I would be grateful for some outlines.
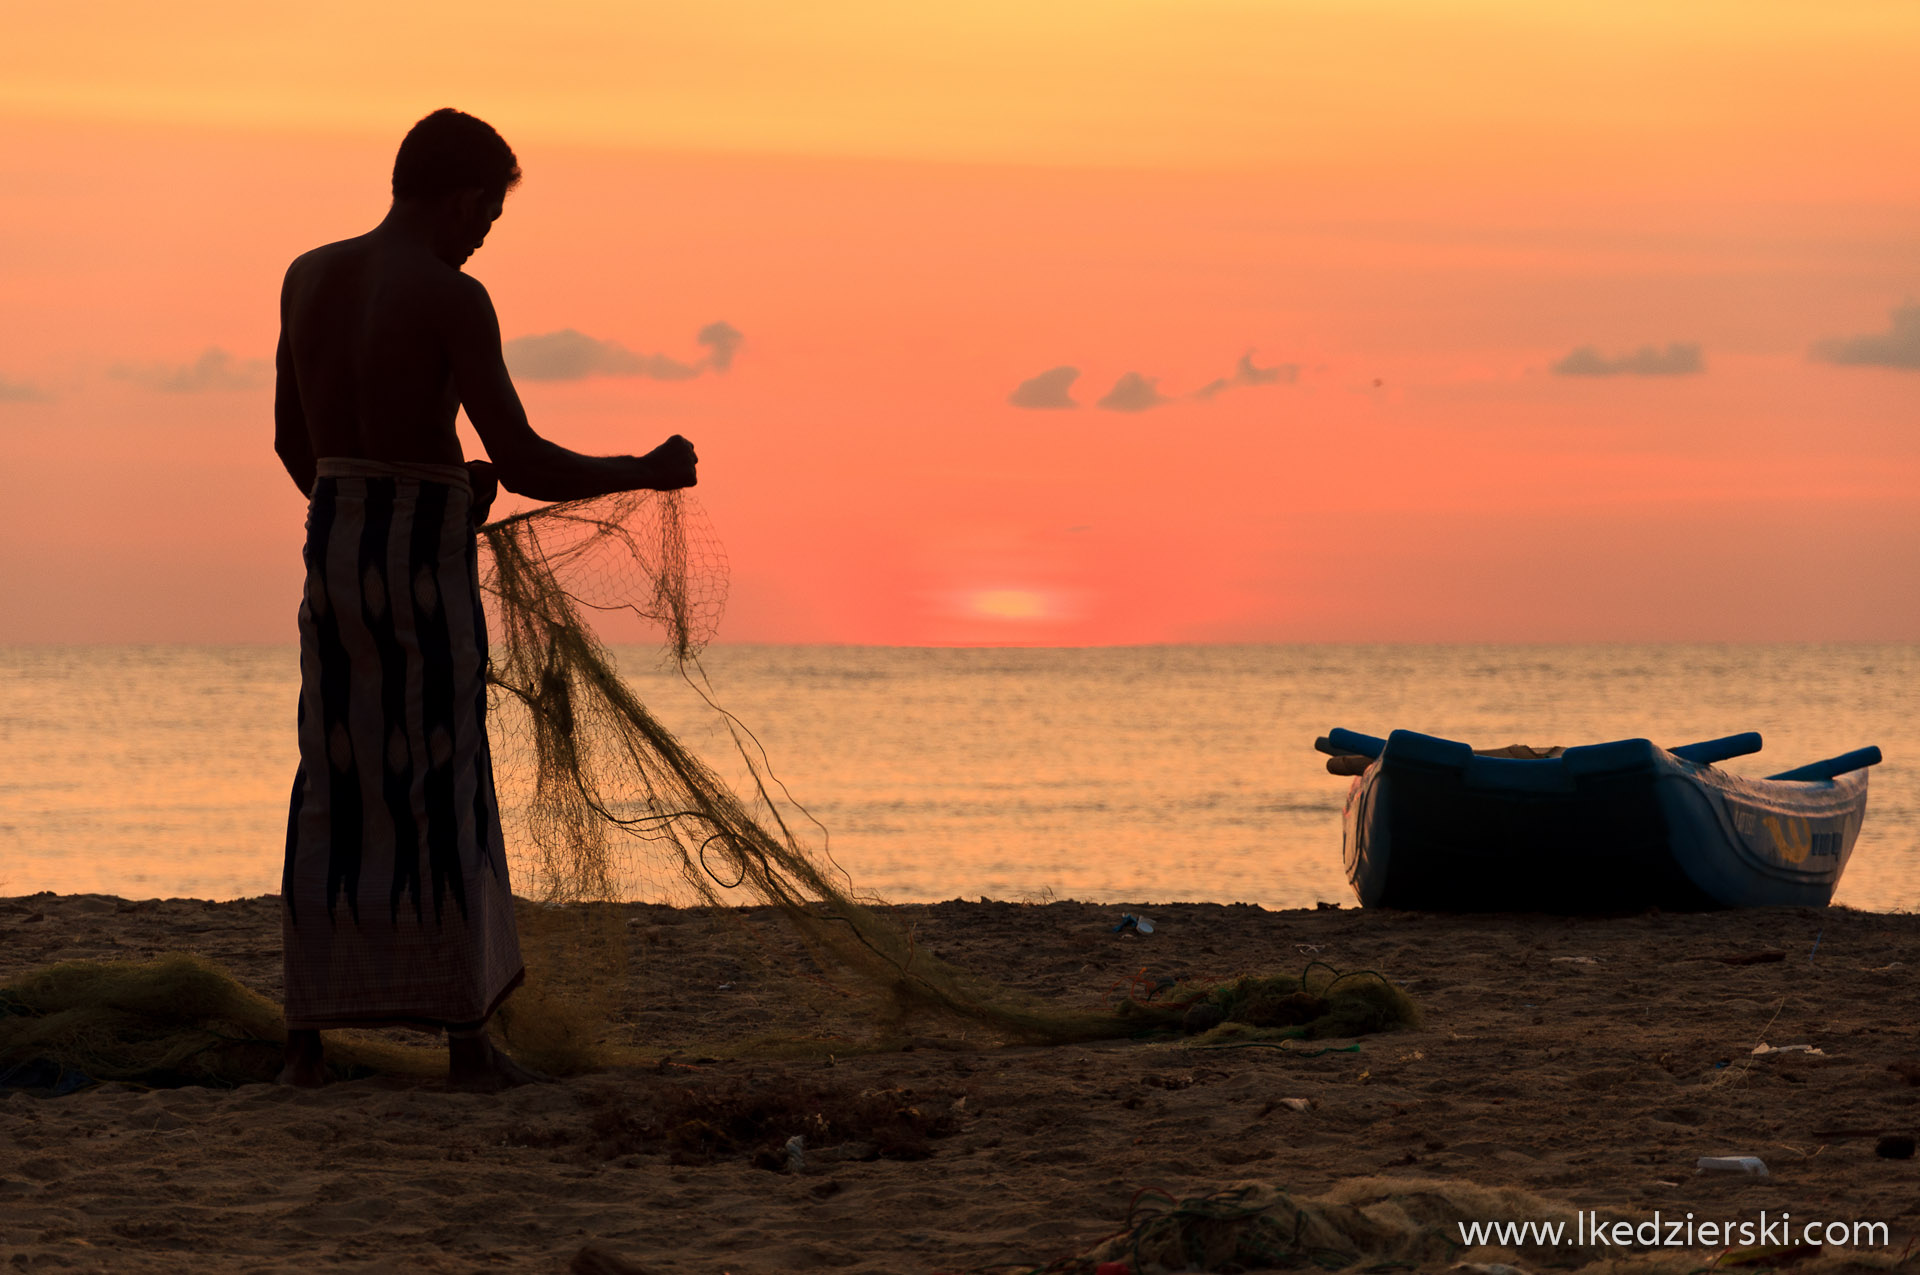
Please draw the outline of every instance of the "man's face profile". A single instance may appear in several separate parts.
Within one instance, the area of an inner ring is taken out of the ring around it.
[[[493,196],[478,188],[469,188],[454,195],[452,203],[451,231],[449,239],[451,265],[460,266],[481,247],[494,222],[499,218],[503,210],[503,197]]]

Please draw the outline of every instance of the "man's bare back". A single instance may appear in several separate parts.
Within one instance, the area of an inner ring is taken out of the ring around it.
[[[460,281],[474,282],[422,251],[373,233],[317,248],[297,259],[287,273],[283,297],[283,324],[308,435],[315,454],[397,462],[462,463],[454,422],[460,403],[446,349]]]

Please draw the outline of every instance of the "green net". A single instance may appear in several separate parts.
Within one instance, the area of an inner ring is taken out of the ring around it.
[[[1168,1275],[1173,1272],[1222,1272],[1301,1270],[1385,1272],[1414,1270],[1515,1271],[1514,1256],[1534,1265],[1573,1267],[1612,1256],[1604,1244],[1548,1244],[1531,1229],[1516,1247],[1476,1249],[1463,1242],[1462,1224],[1476,1225],[1490,1218],[1524,1218],[1562,1227],[1566,1237],[1577,1238],[1576,1210],[1564,1203],[1511,1188],[1492,1188],[1460,1180],[1417,1178],[1357,1178],[1338,1183],[1323,1195],[1309,1196],[1263,1180],[1239,1182],[1205,1194],[1179,1197],[1153,1187],[1135,1192],[1120,1229],[1087,1252],[1059,1259],[1035,1270],[1034,1275],[1091,1275],[1117,1262],[1138,1275]],[[1634,1270],[1700,1271],[1698,1253],[1675,1253],[1673,1263],[1632,1264]],[[1610,1224],[1620,1215],[1601,1209]]]
[[[0,1084],[58,1090],[108,1080],[155,1086],[201,1085],[227,1087],[270,1080],[281,1069],[282,1006],[241,984],[210,960],[176,952],[148,961],[69,961],[43,967],[0,987]],[[331,1047],[335,1074],[346,1077],[373,1073],[426,1076],[444,1073],[445,1055],[348,1033]]]

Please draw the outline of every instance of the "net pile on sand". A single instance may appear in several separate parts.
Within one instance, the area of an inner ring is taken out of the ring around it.
[[[281,1069],[282,1006],[239,983],[217,965],[194,955],[175,953],[147,961],[67,961],[38,969],[0,988],[0,1085],[65,1092],[106,1079],[159,1087],[190,1085],[229,1087],[269,1080]],[[343,1077],[374,1073],[426,1076],[444,1074],[445,1056],[357,1035],[346,1035],[331,1047],[334,1070]]]
[[[1134,1275],[1309,1269],[1375,1271],[1408,1270],[1513,1270],[1516,1258],[1536,1266],[1582,1267],[1615,1254],[1603,1245],[1578,1245],[1575,1209],[1516,1189],[1489,1188],[1458,1180],[1367,1178],[1344,1181],[1317,1198],[1296,1194],[1268,1182],[1247,1181],[1204,1195],[1181,1198],[1150,1188],[1135,1195],[1122,1228],[1087,1252],[1040,1268],[1048,1275],[1087,1275],[1120,1262]],[[1562,1225],[1569,1242],[1555,1246],[1530,1241],[1513,1248],[1473,1248],[1463,1242],[1461,1223],[1478,1224],[1493,1218]],[[1699,1253],[1640,1255],[1620,1267],[1622,1271],[1699,1271]],[[1619,1215],[1601,1210],[1610,1224]]]

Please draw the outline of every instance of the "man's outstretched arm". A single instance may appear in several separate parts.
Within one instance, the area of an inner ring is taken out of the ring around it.
[[[531,427],[505,366],[497,317],[485,288],[470,276],[456,274],[448,329],[448,349],[455,388],[495,467],[500,484],[511,492],[543,501],[563,501],[637,489],[671,490],[695,485],[697,457],[691,444],[677,434],[645,456],[593,457],[570,451],[538,435]]]
[[[276,355],[276,385],[274,405],[275,431],[275,451],[304,498],[310,493],[316,476],[316,466],[311,441],[300,400],[290,346],[283,324]]]

